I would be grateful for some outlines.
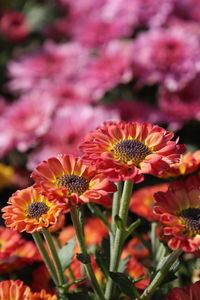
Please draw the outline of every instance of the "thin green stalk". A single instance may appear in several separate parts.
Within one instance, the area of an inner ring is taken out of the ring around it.
[[[44,227],[42,231],[44,236],[44,237],[48,245],[52,258],[54,262],[58,279],[58,282],[61,287],[65,282],[64,276],[62,268],[59,257],[58,256],[57,251],[54,244],[52,237],[49,231],[45,228]]]
[[[59,284],[58,283],[58,280],[55,268],[43,244],[43,241],[40,235],[41,234],[37,232],[33,232],[32,235],[35,242],[43,259],[46,266],[53,280],[55,285]]]
[[[157,247],[157,243],[156,230],[156,226],[157,226],[156,222],[152,222],[151,225],[151,234],[150,232],[151,245],[152,257],[155,257]]]
[[[117,190],[114,194],[113,198],[112,211],[112,215],[111,226],[112,232],[110,232],[110,256],[112,257],[113,250],[114,246],[114,239],[116,232],[116,228],[115,216],[119,214],[120,203],[122,191],[122,181],[116,182]]]
[[[125,228],[127,224],[127,219],[129,206],[132,193],[133,183],[132,181],[128,180],[129,181],[125,181],[122,195],[121,199],[121,203],[119,211],[119,216],[121,219]],[[114,247],[111,258],[110,265],[110,271],[113,272],[117,272],[118,270],[119,262],[123,244],[124,240],[124,229],[121,229],[117,228],[115,237],[114,242]],[[111,299],[113,291],[114,283],[113,281],[110,277],[107,283],[105,294],[106,299]]]
[[[84,239],[84,235],[82,234],[82,230],[79,218],[78,212],[76,206],[72,206],[71,209],[71,217],[76,234],[77,240],[82,254],[88,257],[87,249],[86,248]],[[102,289],[101,288],[99,285],[94,273],[93,269],[90,262],[89,262],[85,264],[84,264],[87,274],[91,282],[95,293],[99,300],[105,300]]]
[[[152,281],[140,297],[139,300],[147,300],[151,298],[157,288],[162,282],[166,275],[167,275],[170,268],[182,253],[182,249],[177,249],[179,250],[174,251],[170,254],[168,258],[163,265],[156,275]]]
[[[116,183],[117,189],[118,190],[114,193],[113,200],[112,211],[112,215],[111,226],[113,234],[115,235],[116,228],[115,217],[115,216],[119,214],[120,204],[121,197],[122,191],[122,181],[120,181]]]

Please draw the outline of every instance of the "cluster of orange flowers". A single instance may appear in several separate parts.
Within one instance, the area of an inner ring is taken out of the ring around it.
[[[35,182],[33,186],[18,191],[12,195],[8,202],[8,206],[4,207],[2,211],[6,226],[18,231],[32,233],[36,231],[41,231],[43,227],[49,228],[50,231],[54,231],[63,225],[63,216],[68,212],[72,206],[80,206],[91,201],[109,208],[112,204],[112,195],[116,190],[115,182],[130,180],[136,183],[143,181],[145,173],[165,180],[164,183],[140,189],[133,193],[129,210],[150,221],[157,222],[157,231],[158,237],[168,244],[171,249],[175,250],[180,248],[184,251],[199,255],[200,245],[200,173],[198,173],[200,165],[200,151],[180,156],[185,150],[185,146],[178,144],[178,140],[172,142],[173,134],[158,126],[150,124],[133,122],[128,123],[122,122],[108,122],[87,135],[80,147],[83,153],[83,157],[76,157],[65,154],[50,158],[37,166],[31,177]],[[149,282],[148,270],[142,265],[142,261],[148,257],[149,251],[139,239],[133,238],[128,242],[122,253],[122,258],[130,257],[126,267],[126,273],[135,279],[145,277],[135,285],[140,289],[145,289]],[[20,282],[5,281],[1,283],[0,294],[0,299],[10,299],[3,295],[15,290],[20,296],[12,299],[57,299],[55,295],[42,297],[47,292],[41,291],[39,298]],[[86,246],[96,245],[100,243],[103,237],[108,236],[108,229],[99,219],[93,218],[87,221],[85,225],[86,239]],[[62,246],[75,235],[73,226],[69,226],[61,231],[58,238]],[[81,277],[81,266],[79,261],[74,257],[71,267],[76,279]],[[99,281],[104,281],[103,276],[92,258],[92,264]],[[5,251],[5,256],[14,251],[12,244],[9,249]],[[177,290],[169,295],[167,300],[172,300],[174,293],[182,293]],[[20,251],[16,250],[19,257],[23,247],[21,245]],[[7,237],[0,237],[0,245],[5,238]],[[148,236],[144,235],[142,240],[148,240]],[[29,251],[29,260],[33,257]],[[65,275],[71,277],[67,270]],[[6,246],[9,247],[11,240]],[[187,298],[194,300],[198,298]]]

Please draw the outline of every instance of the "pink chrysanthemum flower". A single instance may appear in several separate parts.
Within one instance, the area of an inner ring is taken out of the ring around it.
[[[200,288],[200,281],[198,281],[188,287],[178,288],[173,288],[172,290],[167,296],[165,300],[199,300]]]
[[[200,120],[200,89],[199,84],[200,76],[197,76],[185,86],[182,90],[175,92],[171,92],[167,89],[162,87],[159,90],[159,101],[158,103],[161,110],[165,113],[171,117],[171,121],[175,122],[179,124],[183,124],[188,121],[193,120]]]
[[[0,20],[0,34],[4,36],[7,39],[12,42],[20,42],[24,40],[27,36],[29,33],[29,26],[27,21],[26,20],[24,15],[18,11],[11,11],[7,10],[7,11],[2,12]]]
[[[51,86],[57,87],[61,86],[61,83],[65,82],[65,84],[74,83],[77,79],[84,68],[88,65],[89,51],[77,43],[67,43],[57,44],[47,40],[44,44],[43,48],[36,52],[22,56],[19,60],[15,61],[10,61],[8,64],[8,70],[11,80],[8,85],[11,90],[16,91],[29,91],[37,86],[37,89],[48,89],[53,87]]]
[[[97,126],[105,121],[115,121],[120,119],[118,113],[116,109],[109,109],[103,106],[99,106],[93,107],[91,105],[83,104],[78,104],[73,103],[57,108],[53,119],[48,131],[40,140],[41,146],[36,148],[29,156],[28,164],[28,168],[32,170],[42,161],[54,156],[55,156],[59,153],[70,153],[74,155],[79,155],[80,151],[78,150],[78,146],[86,133],[96,128]],[[78,119],[73,117],[76,113],[79,117]],[[68,126],[63,126],[67,119]],[[59,131],[59,135],[57,134]]]
[[[178,162],[180,158],[180,153],[184,152],[185,146],[176,144],[178,143],[170,140],[174,137],[172,132],[167,131],[159,126],[145,123],[129,122],[130,123],[120,122],[109,122],[90,133],[85,138],[85,140],[80,147],[85,154],[85,158],[89,163],[94,162],[98,167],[100,171],[106,173],[108,177],[114,181],[125,180],[132,180],[137,183],[143,179],[142,173],[157,175],[162,174],[165,169],[169,168],[169,165],[174,162]]]
[[[74,39],[84,45],[97,48],[99,46],[104,45],[110,41],[114,39],[131,35],[133,30],[135,26],[138,22],[138,11],[139,1],[119,0],[100,0],[93,2],[88,0],[83,2],[79,1],[65,0],[61,0],[62,5],[67,8],[67,17],[61,19],[61,22],[57,23],[57,26],[59,26],[60,32],[66,35],[66,33]]]
[[[199,40],[195,35],[184,34],[186,33],[180,28],[171,28],[152,30],[139,34],[135,41],[133,64],[135,75],[138,79],[139,84],[146,84],[150,85],[158,83],[162,83],[167,88],[171,91],[175,91],[185,87],[188,82],[194,79],[200,69],[200,57]]]
[[[105,175],[101,174],[97,171],[96,167],[86,165],[81,158],[78,158],[71,155],[59,155],[56,157],[50,158],[38,165],[32,175],[32,177],[36,182],[35,188],[39,190],[41,193],[46,194],[49,198],[53,200],[57,199],[69,205],[74,205],[86,203],[90,201],[98,203],[104,205],[111,205],[111,200],[107,195],[116,191],[115,185],[108,180]]]
[[[174,250],[181,248],[186,252],[194,252],[200,250],[200,222],[199,218],[200,210],[200,186],[199,182],[200,178],[200,174],[194,175],[196,176],[191,176],[184,181],[179,181],[171,183],[167,192],[159,192],[155,194],[156,201],[154,211],[159,217],[159,219],[162,225],[160,236],[167,241],[170,248]]]
[[[49,94],[36,91],[32,93],[24,95],[18,100],[12,103],[6,110],[2,116],[0,120],[0,156],[5,155],[10,149],[16,148],[20,151],[26,151],[29,147],[33,147],[41,136],[46,133],[51,122],[51,117],[56,105],[56,101]]]

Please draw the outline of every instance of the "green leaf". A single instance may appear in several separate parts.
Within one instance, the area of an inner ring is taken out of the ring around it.
[[[156,271],[159,271],[163,266],[168,259],[171,254],[170,254],[166,256],[161,259],[157,266]],[[178,270],[179,262],[177,259],[172,265],[169,270],[169,271],[173,271],[174,273]]]
[[[127,230],[125,231],[124,236],[124,240],[125,240],[134,232],[136,228],[140,225],[141,221],[139,218],[138,220],[137,220],[129,226]]]
[[[109,269],[107,263],[107,259],[104,255],[101,250],[97,250],[95,253],[95,260],[97,264],[101,270],[104,274],[107,279],[108,279],[109,275]]]
[[[91,262],[90,257],[88,254],[81,253],[77,253],[76,256],[76,257],[81,263],[85,264],[89,264]]]
[[[136,288],[135,288],[131,279],[126,274],[118,272],[109,272],[110,276],[112,279],[117,285],[124,294],[132,298],[134,298],[138,297],[138,292]]]
[[[166,275],[164,279],[161,284],[162,285],[170,282],[178,278],[174,273],[173,271],[169,271]]]
[[[112,232],[111,226],[108,221],[107,216],[106,216],[104,211],[98,206],[93,203],[91,203],[91,202],[87,204],[88,207],[92,213],[93,214],[94,214],[102,220],[105,225],[106,225],[110,232]]]
[[[67,300],[92,300],[93,298],[88,295],[89,294],[79,293],[68,293],[67,295],[66,293]]]
[[[63,271],[70,265],[73,259],[74,254],[74,250],[76,242],[76,241],[75,237],[70,240],[58,251],[58,255],[61,262],[61,264]]]
[[[37,4],[32,2],[30,2],[30,5],[26,5],[25,9],[24,7],[24,12],[26,16],[27,21],[32,31],[36,31],[41,30],[42,26],[47,23],[51,21],[53,19],[53,15],[55,10],[55,7],[52,5]]]
[[[119,215],[115,215],[115,221],[116,225],[119,230],[125,230],[124,224],[122,219],[121,219]]]

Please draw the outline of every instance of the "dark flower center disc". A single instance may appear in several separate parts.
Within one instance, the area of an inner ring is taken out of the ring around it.
[[[70,194],[73,193],[77,193],[80,195],[86,191],[88,189],[89,185],[89,181],[86,179],[80,176],[74,175],[63,175],[63,176],[57,179],[57,184],[61,187],[65,187],[68,189],[68,193]]]
[[[43,202],[34,202],[29,205],[27,210],[28,214],[31,218],[38,218],[42,216],[43,214],[47,213],[48,209],[49,209],[47,205]]]
[[[141,142],[136,140],[123,140],[115,145],[113,149],[114,155],[115,158],[120,160],[124,163],[127,163],[128,161],[132,161],[133,164],[137,166],[140,162],[144,160],[146,156],[150,154],[151,152],[149,148]]]
[[[200,234],[200,209],[198,208],[189,208],[184,210],[179,214],[187,228],[190,230],[192,234]]]

